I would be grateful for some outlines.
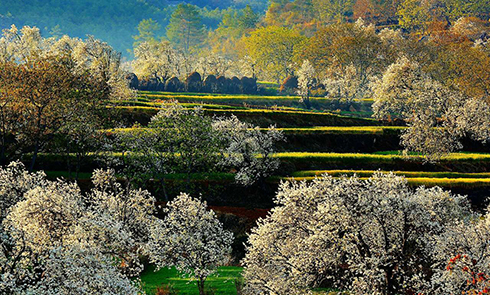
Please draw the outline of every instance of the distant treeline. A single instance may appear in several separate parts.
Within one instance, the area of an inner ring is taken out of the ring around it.
[[[136,75],[132,73],[127,76],[131,88],[143,91],[156,91],[179,92],[214,93],[229,94],[257,94],[258,90],[256,79],[247,77],[240,78],[236,77],[229,78],[222,76],[209,75],[204,78],[197,72],[192,72],[183,82],[176,77],[173,77],[167,80],[163,80],[158,78],[144,79],[139,80]]]

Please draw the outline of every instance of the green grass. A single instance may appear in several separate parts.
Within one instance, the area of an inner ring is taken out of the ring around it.
[[[383,134],[386,132],[399,132],[407,127],[389,126],[315,126],[317,127],[293,128],[278,128],[276,129],[281,130],[286,134]]]
[[[439,186],[447,188],[456,187],[472,188],[481,187],[490,187],[490,173],[470,173],[448,172],[434,172],[412,171],[394,171],[395,174],[405,176],[409,184],[416,185],[435,186]],[[291,177],[283,177],[282,179],[290,180],[294,178],[294,179],[299,181],[304,180],[311,180],[326,173],[334,177],[339,177],[343,175],[352,176],[355,174],[362,179],[365,179],[372,176],[377,171],[371,170],[311,170],[309,171],[299,171],[292,174]],[[387,171],[380,171],[383,173],[390,173]]]
[[[435,172],[413,171],[393,171],[394,174],[404,176],[408,178],[474,178],[490,178],[490,173],[470,173],[448,172]],[[292,174],[291,176],[296,177],[312,177],[322,175],[327,173],[332,176],[336,176],[345,175],[351,176],[355,174],[361,177],[368,177],[372,175],[378,171],[372,170],[312,170],[308,171],[299,171]],[[390,173],[387,171],[379,171],[385,173]]]
[[[197,295],[199,294],[196,282],[188,278],[183,278],[174,268],[170,269],[166,268],[161,269],[155,273],[153,268],[149,268],[140,275],[144,290],[149,295],[154,295],[157,287],[164,285],[170,285],[175,290],[177,290],[179,295]],[[242,267],[220,267],[218,271],[218,275],[213,275],[206,280],[206,287],[213,289],[216,295],[232,295],[237,294],[234,281],[241,277]]]
[[[318,126],[316,127],[292,128],[275,128],[278,130],[282,131],[286,134],[347,134],[351,135],[360,134],[376,134],[381,135],[387,132],[399,132],[406,127],[382,126]],[[122,133],[137,130],[142,130],[146,128],[141,128],[121,128],[105,130],[101,132]],[[268,128],[261,128],[261,130],[266,131]]]
[[[203,93],[190,93],[180,92],[176,93],[170,92],[154,92],[143,91],[139,92],[139,97],[146,97],[152,99],[172,99],[193,100],[198,99],[213,100],[217,100],[221,99],[241,101],[246,100],[282,100],[299,101],[301,97],[297,96],[271,96],[257,95],[235,94],[225,94]],[[315,100],[331,100],[326,98],[312,98]]]
[[[147,101],[156,100],[164,100],[175,99],[181,102],[211,101],[218,103],[260,104],[262,103],[266,105],[283,104],[291,105],[292,104],[303,107],[305,105],[300,102],[301,97],[296,95],[259,95],[237,94],[225,94],[203,93],[190,93],[180,92],[176,93],[168,92],[159,92],[139,91],[138,99]],[[317,104],[325,106],[327,105],[338,104],[338,100],[327,97],[310,97],[310,100],[313,105]],[[374,101],[371,99],[355,99],[354,103],[358,105],[370,106]]]
[[[355,153],[319,153],[297,152],[287,152],[283,153],[278,153],[273,156],[282,159],[307,159],[330,160],[341,160],[345,159],[369,161],[378,161],[382,162],[391,161],[394,159],[406,160],[407,159],[419,159],[423,157],[414,155],[404,156],[400,154],[383,154],[375,153],[371,154]],[[490,161],[490,154],[480,153],[451,153],[451,154],[441,157],[440,161]]]
[[[377,126],[382,125],[382,122],[369,118],[363,118],[334,114],[330,112],[310,111],[302,110],[291,108],[283,109],[279,108],[275,109],[204,109],[204,113],[208,115],[227,116],[232,114],[236,115],[239,119],[246,121],[250,121],[259,126],[275,124],[279,127],[331,126]],[[159,111],[159,107],[145,106],[115,106],[115,108],[123,112],[124,116],[128,118],[132,118],[147,121]]]
[[[170,287],[180,295],[197,295],[199,294],[196,282],[188,278],[184,278],[177,272],[175,268],[164,268],[154,273],[154,268],[150,267],[141,274],[141,279],[143,286],[143,288],[147,295],[151,295],[155,294],[156,288],[163,285],[172,286]],[[235,285],[235,280],[241,278],[243,267],[231,267],[220,267],[218,270],[218,275],[213,275],[206,280],[205,287],[213,290],[215,295],[236,295],[237,293]],[[314,289],[312,294],[319,295],[334,295],[338,293],[330,289]]]

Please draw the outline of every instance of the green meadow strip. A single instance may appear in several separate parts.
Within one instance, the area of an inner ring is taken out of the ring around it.
[[[407,127],[381,126],[316,126],[318,127],[290,128],[275,128],[278,130],[282,131],[286,134],[383,134],[387,132],[399,132],[405,129]],[[134,131],[147,129],[145,128],[119,128],[115,129],[102,130],[104,132],[111,132],[116,133]],[[268,130],[267,128],[261,128],[262,132]]]
[[[414,171],[393,171],[394,174],[404,176],[407,178],[449,178],[453,179],[455,178],[464,179],[471,178],[479,179],[490,178],[490,173],[471,173],[449,172],[436,172]],[[290,176],[297,177],[310,177],[319,176],[324,174],[328,174],[332,176],[339,176],[344,175],[351,176],[355,174],[360,177],[369,177],[377,172],[386,173],[390,173],[390,171],[362,170],[311,170],[309,171],[299,171],[295,172]]]
[[[171,92],[160,92],[138,91],[139,97],[154,99],[169,99],[194,100],[198,99],[209,100],[229,100],[244,101],[249,100],[280,101],[300,101],[302,97],[293,95],[292,96],[280,95],[274,96],[268,95],[257,95],[235,94],[222,94],[200,93],[191,93],[179,92],[175,93]],[[334,102],[338,100],[336,99],[326,97],[310,97],[310,101],[315,102]],[[361,103],[366,103],[370,104],[373,103],[373,99],[356,99],[353,101]]]
[[[417,177],[411,178],[406,178],[407,182],[412,185],[416,185],[450,187],[462,187],[467,188],[486,187],[490,187],[490,178],[439,178]],[[311,181],[319,176],[314,177],[282,177],[281,180],[307,181]],[[367,179],[370,177],[360,177],[360,179]]]
[[[241,113],[248,114],[246,113],[267,114],[285,114],[300,115],[323,116],[334,117],[348,119],[353,119],[353,117],[346,116],[324,112],[317,112],[307,111],[293,110],[285,109],[287,110],[279,109],[276,110],[272,109],[232,109],[228,110],[224,109],[205,109],[204,112],[217,113]],[[157,111],[161,108],[152,106],[114,106],[118,109],[135,110],[148,110]],[[357,118],[361,120],[368,122],[376,122],[376,119],[366,118]]]
[[[390,154],[392,155],[374,154],[352,153],[320,153],[298,152],[287,152],[283,153],[278,153],[273,156],[283,160],[294,159],[306,159],[329,160],[348,160],[346,159],[369,161],[376,161],[385,162],[395,160],[423,160],[425,157],[412,155],[408,156],[398,155]],[[440,161],[490,161],[490,154],[476,153],[451,153],[451,154],[441,157]]]

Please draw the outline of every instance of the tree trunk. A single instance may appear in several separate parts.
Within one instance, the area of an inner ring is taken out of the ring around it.
[[[204,286],[204,280],[203,278],[199,278],[198,284],[199,292],[200,295],[205,295]]]
[[[39,150],[39,146],[40,144],[38,138],[36,141],[34,152],[32,158],[30,167],[29,171],[32,172],[34,168],[34,167],[37,157]]]

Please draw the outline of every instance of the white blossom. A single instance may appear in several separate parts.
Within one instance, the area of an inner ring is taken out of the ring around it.
[[[233,233],[224,230],[222,225],[218,220],[215,213],[211,210],[207,210],[206,203],[182,193],[174,200],[168,203],[166,210],[167,215],[159,227],[153,227],[151,235],[152,239],[148,246],[148,250],[150,261],[155,262],[158,268],[174,266],[180,271],[187,274],[191,274],[197,280],[200,294],[204,295],[204,282],[208,276],[216,272],[217,267],[228,262],[231,251],[231,244],[233,240]]]
[[[282,183],[276,198],[277,207],[272,210],[268,217],[259,221],[259,226],[252,230],[244,261],[246,286],[248,294],[302,294],[324,282],[356,294],[399,294],[408,289],[415,291],[429,284],[423,266],[430,263],[430,253],[426,252],[429,236],[442,232],[448,222],[465,214],[468,210],[464,197],[453,195],[438,188],[429,189],[422,187],[415,190],[409,188],[405,179],[391,174],[378,174],[364,181],[356,177],[336,179],[326,176],[310,182],[292,182]]]

